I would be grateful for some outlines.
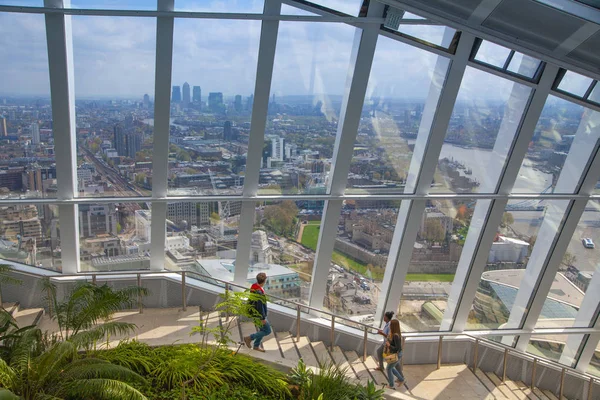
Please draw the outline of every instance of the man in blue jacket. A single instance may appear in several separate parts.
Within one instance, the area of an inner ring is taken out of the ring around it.
[[[264,289],[265,284],[268,276],[263,272],[256,275],[256,282],[251,287],[250,292],[259,295],[257,299],[252,301],[253,306],[260,316],[260,325],[257,325],[258,331],[252,335],[244,337],[244,342],[247,347],[251,348],[251,342],[254,341],[252,348],[257,351],[264,352],[266,351],[261,347],[261,342],[263,338],[271,333],[271,328],[267,318],[267,301]]]

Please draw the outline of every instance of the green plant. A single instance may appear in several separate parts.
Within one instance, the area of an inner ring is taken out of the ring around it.
[[[115,312],[128,308],[133,308],[136,304],[140,295],[148,295],[148,290],[142,287],[132,286],[117,290],[113,290],[107,284],[99,286],[86,282],[77,284],[69,293],[65,301],[58,301],[56,287],[50,280],[46,278],[44,285],[51,307],[54,311],[53,319],[57,321],[59,329],[58,339],[72,342],[79,348],[90,349],[95,343],[108,335],[129,334],[135,330],[135,324],[110,320]]]
[[[369,381],[366,386],[362,386],[358,385],[357,387],[358,391],[358,396],[356,397],[360,400],[378,400],[382,399],[385,392],[383,388],[378,388],[374,381]]]
[[[319,365],[319,372],[304,375],[311,377],[300,387],[299,400],[317,400],[322,395],[324,399],[331,400],[343,400],[356,398],[356,386],[350,382],[346,374],[346,369],[341,368],[331,363]],[[295,370],[299,370],[298,366]]]
[[[307,367],[303,360],[300,358],[296,367],[292,369],[288,376],[291,382],[292,383],[300,387],[304,387],[304,386],[309,384],[311,380],[313,375],[313,371]]]
[[[27,340],[21,340],[15,350],[9,363],[0,359],[0,386],[6,389],[1,398],[11,399],[10,394],[17,395],[23,400],[53,399],[51,400],[70,399],[113,399],[146,400],[147,398],[127,382],[142,382],[143,378],[125,367],[119,366],[97,358],[80,358],[75,344],[70,342],[60,342],[38,355],[38,346],[32,345],[35,341]]]

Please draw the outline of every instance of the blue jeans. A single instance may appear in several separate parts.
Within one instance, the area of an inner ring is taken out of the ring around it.
[[[389,386],[394,386],[394,382],[393,378],[394,374],[400,381],[404,381],[405,380],[403,375],[401,371],[400,370],[400,361],[402,356],[402,352],[401,350],[398,354],[398,361],[394,363],[388,363],[386,367],[387,374]]]
[[[250,335],[250,339],[254,341],[253,347],[259,347],[263,338],[271,333],[271,329],[270,324],[267,319],[265,323],[265,324],[260,327],[259,330],[255,333]]]

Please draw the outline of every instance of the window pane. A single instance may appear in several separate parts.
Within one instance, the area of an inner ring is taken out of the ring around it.
[[[0,74],[2,82],[0,86],[0,198],[56,198],[56,168],[54,152],[54,137],[52,127],[52,117],[46,37],[44,16],[35,14],[0,13],[0,51],[7,62],[0,63]]]
[[[588,100],[595,102],[600,104],[600,84],[598,83],[597,82],[589,97],[588,96]]]
[[[353,16],[358,16],[360,10],[364,0],[312,0],[309,2],[315,4]]]
[[[281,15],[291,15],[312,16],[319,16],[319,14],[317,14],[310,12],[294,7],[290,6],[286,4],[282,4],[281,9]]]
[[[448,65],[447,59],[385,37],[380,37],[377,44],[367,92],[367,97],[364,104],[347,185],[347,192],[351,193],[372,192],[401,193],[406,190],[406,182],[411,166],[412,153],[417,141],[427,142],[431,120],[428,116],[436,108]],[[412,175],[416,175],[421,162],[414,162]],[[401,75],[397,73],[400,65],[407,66]],[[415,189],[409,184],[409,192]],[[425,107],[432,108],[425,111]]]
[[[176,19],[174,31],[173,77],[172,84],[169,177],[170,196],[181,192],[172,190],[183,188],[191,195],[226,194],[240,194],[244,181],[257,61],[260,26],[260,21],[239,21]]]
[[[175,11],[182,11],[205,12],[234,13],[262,13],[264,8],[264,0],[194,0],[175,0]]]
[[[83,197],[102,196],[135,196],[150,195],[152,186],[152,164],[153,138],[151,96],[154,92],[154,77],[156,26],[156,18],[102,17],[72,16],[73,34],[78,155],[78,183],[79,195]]]
[[[146,203],[108,203],[104,204],[82,204],[78,205],[79,219],[80,253],[81,267],[81,272],[99,272],[125,270],[141,270],[150,269],[151,211],[146,208]]]
[[[577,96],[582,97],[584,96],[589,87],[592,82],[591,78],[580,75],[571,71],[567,71],[559,84],[557,89],[562,90]]]
[[[515,53],[508,67],[508,71],[510,71],[529,78],[533,78],[538,69],[540,62],[539,60],[521,53],[515,52]]]
[[[527,353],[557,362],[570,367],[574,368],[585,343],[586,335],[578,334],[573,334],[569,335],[533,335],[527,346]]]
[[[588,368],[586,372],[586,373],[594,375],[598,377],[600,377],[600,342],[597,346],[593,356],[592,357]],[[597,386],[593,389],[597,391]]]
[[[323,202],[286,201],[277,202],[264,202],[258,203],[255,212],[254,231],[252,237],[252,246],[250,254],[250,268],[248,274],[248,283],[254,283],[257,272],[266,272],[268,277],[267,292],[272,295],[292,301],[308,302],[308,297],[314,264],[315,253],[321,224]],[[289,303],[278,301],[282,305],[290,307]]]
[[[285,193],[304,193],[311,194],[324,193],[331,164],[342,98],[344,92],[355,28],[343,24],[320,23],[280,22],[272,83],[272,94],[268,110],[268,118],[264,141],[263,156],[263,166],[260,173],[259,194]]]
[[[431,192],[462,193],[473,192],[494,193],[508,153],[512,146],[513,139],[518,129],[531,92],[530,88],[525,86],[467,66],[442,148]],[[486,91],[481,90],[482,85],[486,87]]]
[[[545,201],[541,203],[534,201],[510,200],[507,206],[490,251],[485,271],[482,276],[466,326],[466,330],[517,328],[528,307],[529,295],[534,289],[545,263],[546,256],[552,247],[568,202],[564,201]],[[573,318],[575,310],[567,304],[549,300],[542,310],[541,315],[545,318]],[[513,317],[514,321],[509,323],[513,310],[519,310]]]
[[[411,258],[398,312],[403,326],[403,331],[426,331],[439,330],[447,305],[448,299],[469,227],[476,202],[475,200],[436,200],[429,203],[423,214]]]
[[[600,297],[590,288],[597,287],[600,274],[596,273],[600,263],[600,252],[595,248],[600,237],[598,233],[599,229],[599,219],[600,203],[596,201],[589,201],[581,217],[554,279],[548,298],[545,303],[544,307],[550,307],[554,304],[561,303],[561,307],[569,311],[559,319],[541,315],[536,324],[536,328],[589,327],[596,317],[596,311],[600,303]]]
[[[449,48],[457,30],[441,25],[418,25],[402,23],[401,21],[398,29],[393,29],[399,32],[425,42],[446,48]],[[425,18],[419,16],[405,11],[401,19],[408,20],[425,20]],[[392,29],[394,28],[388,27],[388,28]]]
[[[488,41],[483,40],[477,52],[475,59],[482,62],[499,68],[503,68],[506,61],[510,53],[510,49],[504,47]]]
[[[323,305],[337,315],[346,316],[357,322],[369,323],[374,322],[374,316],[379,298],[381,287],[390,249],[398,212],[400,201],[378,200],[347,200],[341,213],[338,225],[338,232],[331,264],[329,270],[327,289]],[[308,234],[306,226],[304,235]]]
[[[171,270],[187,270],[192,278],[209,281],[206,276],[227,281],[233,281],[241,207],[241,201],[224,201],[222,202],[186,202],[168,203],[167,214],[167,239],[165,259],[165,268]],[[205,276],[200,276],[193,274],[194,272]]]
[[[100,1],[96,0],[92,1],[88,0],[73,0],[65,2],[65,7],[68,8],[97,9],[136,10],[156,10],[156,2],[145,0],[104,0]]]
[[[58,205],[34,205],[20,204],[0,207],[0,258],[51,270],[62,271],[60,243],[60,229],[58,219]]]
[[[600,113],[558,98],[551,95],[545,105],[540,118],[535,129],[533,139],[523,162],[513,189],[514,193],[574,193],[578,188],[582,173],[585,169],[589,158],[600,136]]]

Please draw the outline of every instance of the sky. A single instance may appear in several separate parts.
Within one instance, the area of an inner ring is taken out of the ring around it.
[[[156,18],[124,17],[72,16],[76,98],[141,98],[146,93],[154,97],[156,29]],[[225,96],[241,95],[247,97],[254,92],[261,26],[261,22],[254,20],[220,20],[180,18],[175,21],[174,36],[172,85],[201,86],[204,101],[210,92],[223,92]],[[329,96],[338,96],[344,93],[357,28],[342,23],[281,21],[279,28],[272,83],[272,93],[277,96],[296,95],[312,95],[327,104]],[[0,95],[48,96],[49,86],[44,16],[39,14],[0,13],[0,79]],[[444,58],[401,42],[379,36],[368,86],[368,96],[396,98],[426,98],[436,68],[447,69],[448,61]],[[175,0],[175,10],[193,11],[261,13],[264,0]],[[151,9],[156,2],[147,0],[71,0],[71,7],[100,8]],[[437,26],[404,26],[405,31],[436,43],[441,43],[446,28]],[[361,0],[322,0],[314,2],[354,15],[358,14]],[[290,6],[283,6],[282,14],[307,14]],[[25,4],[17,0],[0,0],[0,4]],[[42,0],[22,0],[31,5],[41,5]],[[486,73],[491,81],[498,78]],[[494,97],[493,90],[487,94]]]

